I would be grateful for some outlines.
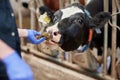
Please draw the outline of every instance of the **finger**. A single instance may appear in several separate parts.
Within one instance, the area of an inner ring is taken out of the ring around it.
[[[40,32],[36,31],[34,31],[34,34],[35,36],[40,35]]]
[[[38,45],[39,44],[45,40],[47,39],[44,37],[43,37],[37,40]]]

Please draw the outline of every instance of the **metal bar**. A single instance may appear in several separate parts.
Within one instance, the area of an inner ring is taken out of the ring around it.
[[[115,27],[113,27],[112,30],[112,65],[111,72],[112,70],[111,76],[114,78],[116,78],[115,63],[115,59],[116,49],[116,33],[117,35],[116,31],[117,32]],[[115,13],[116,12],[115,1],[116,0],[112,0],[112,13]],[[113,25],[116,25],[116,18],[117,20],[116,15],[112,17],[112,21]]]
[[[107,47],[108,41],[108,24],[105,24],[104,31],[104,56],[103,54],[104,58],[104,64],[103,71],[103,75],[104,77],[107,73],[107,65],[106,67],[107,61],[107,51],[108,45]],[[104,11],[107,12],[108,12],[108,0],[104,0]]]

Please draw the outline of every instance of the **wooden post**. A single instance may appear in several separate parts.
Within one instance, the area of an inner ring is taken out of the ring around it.
[[[23,28],[23,23],[22,25],[23,20],[22,22],[22,17],[21,4],[21,0],[19,0],[19,7],[18,14],[19,24],[19,28],[23,29],[21,28]],[[24,40],[25,39],[21,38],[21,45],[24,45]]]
[[[36,12],[30,11],[30,20],[31,24],[29,25],[31,25],[31,29],[35,29],[35,28],[36,24],[35,26],[36,21],[35,16],[36,18],[35,13]],[[31,5],[34,10],[35,8],[35,3],[36,2],[32,1]]]
[[[36,27],[36,16],[35,16],[35,12],[34,12],[35,11],[35,1],[33,0],[30,5],[32,9],[30,9],[30,28],[35,30],[36,28],[35,28]],[[33,44],[30,44],[31,47],[33,48],[33,47],[35,47]],[[33,10],[32,10],[33,9]]]
[[[43,0],[39,0],[40,4],[40,6],[43,6],[44,5],[44,1]]]
[[[21,3],[21,0],[19,0],[19,11],[18,9],[19,13],[18,11],[19,21],[19,28],[22,28],[22,17],[21,6],[20,7]]]
[[[40,1],[39,0],[35,0],[36,7],[40,7]]]
[[[59,7],[60,9],[64,8],[64,0],[59,0]]]
[[[108,41],[108,24],[106,24],[104,30],[104,56],[103,54],[104,58],[104,62],[103,73],[104,77],[107,73],[107,65],[106,67],[107,61],[107,51],[108,45],[107,47]],[[108,0],[104,0],[104,11],[108,12]]]
[[[65,7],[69,5],[70,4],[70,0],[65,0]]]
[[[116,36],[117,32],[116,34],[116,28],[114,26],[112,29],[112,67],[111,72],[112,70],[111,76],[114,78],[116,78],[116,72],[115,69],[116,71],[115,66],[115,60],[116,46]],[[116,0],[112,0],[112,13],[115,13],[116,12],[115,1]],[[113,15],[112,20],[113,25],[116,25],[116,16],[114,16]]]
[[[79,3],[79,0],[71,0],[71,4],[74,3]]]
[[[120,9],[119,0],[115,0],[116,6],[119,12],[120,12]]]

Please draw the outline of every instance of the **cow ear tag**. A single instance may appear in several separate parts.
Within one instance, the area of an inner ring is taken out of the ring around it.
[[[47,16],[45,16],[44,19],[45,22],[50,23],[50,18]]]
[[[50,19],[47,15],[47,13],[42,14],[44,15],[40,15],[40,17],[38,19],[39,22],[48,23],[50,23],[51,20]]]

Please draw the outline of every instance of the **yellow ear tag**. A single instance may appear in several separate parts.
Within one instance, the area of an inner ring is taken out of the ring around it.
[[[45,22],[50,23],[50,18],[47,16],[45,16],[44,19]]]
[[[46,24],[50,23],[51,19],[48,17],[46,11],[43,15],[40,15],[39,19],[38,17],[38,21],[44,23],[42,24]]]

